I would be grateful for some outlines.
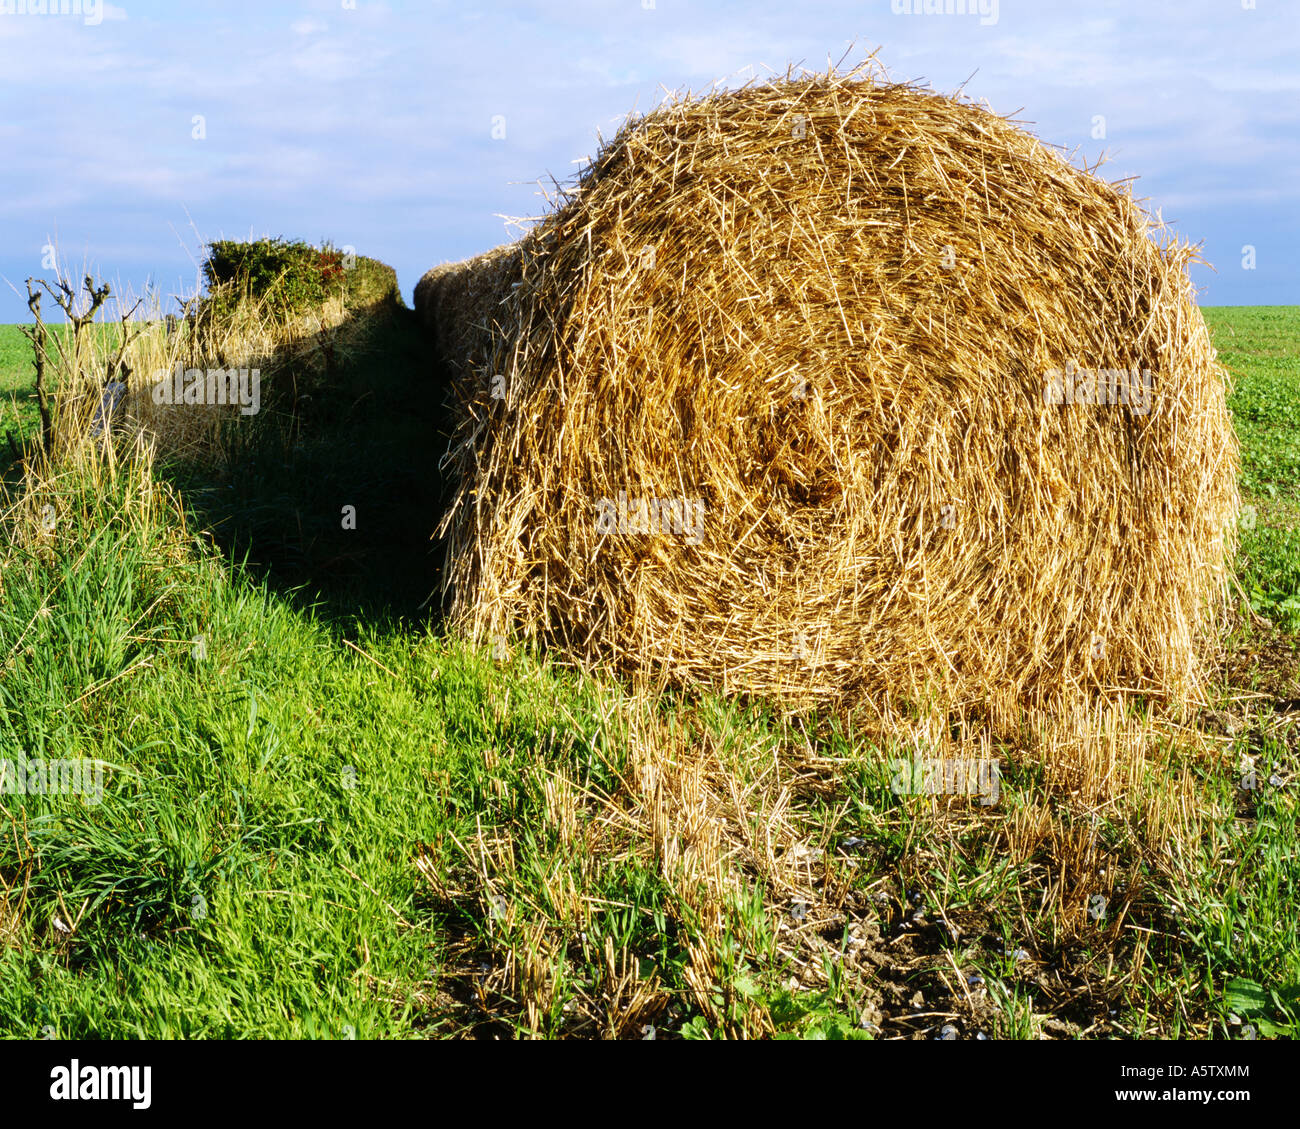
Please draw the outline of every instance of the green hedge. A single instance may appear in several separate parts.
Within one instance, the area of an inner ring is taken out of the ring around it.
[[[201,267],[210,293],[204,304],[209,313],[245,291],[258,300],[268,299],[287,314],[313,309],[341,290],[345,294],[348,307],[370,307],[386,303],[398,307],[404,306],[394,269],[374,259],[355,255],[348,256],[327,242],[319,248],[303,242],[292,242],[277,236],[248,241],[219,240],[209,244],[209,254]]]

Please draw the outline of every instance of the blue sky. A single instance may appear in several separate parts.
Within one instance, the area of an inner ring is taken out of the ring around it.
[[[1300,304],[1300,29],[1296,0],[1069,2],[988,0],[973,14],[909,14],[904,0],[696,0],[560,0],[507,3],[310,0],[294,3],[75,0],[85,11],[66,15],[7,12],[38,0],[0,1],[0,322],[27,321],[23,279],[53,273],[43,265],[45,244],[57,241],[60,266],[79,277],[84,267],[138,293],[151,280],[163,293],[194,292],[204,240],[270,234],[346,245],[395,265],[407,300],[420,274],[436,263],[476,253],[512,237],[501,216],[526,217],[545,210],[538,181],[567,180],[629,111],[649,109],[668,90],[736,84],[797,65],[820,70],[853,47],[852,60],[875,51],[894,77],[965,92],[1091,164],[1105,152],[1107,178],[1141,177],[1136,189],[1218,268],[1195,270],[1205,304]],[[1255,247],[1255,270],[1243,269],[1243,246]],[[492,138],[495,115],[504,117],[505,138]],[[1094,138],[1097,114],[1105,117],[1105,139]],[[207,136],[194,138],[198,114]]]

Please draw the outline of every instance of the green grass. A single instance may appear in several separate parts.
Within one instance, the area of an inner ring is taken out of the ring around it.
[[[684,912],[656,874],[635,860],[566,850],[543,818],[547,774],[563,771],[583,789],[609,796],[626,768],[627,749],[594,687],[521,655],[504,661],[429,634],[371,630],[330,628],[209,555],[179,560],[172,525],[123,521],[139,505],[143,484],[124,474],[117,483],[65,480],[51,502],[58,516],[47,546],[8,546],[0,651],[9,657],[0,686],[4,756],[91,758],[109,765],[102,803],[62,794],[3,798],[22,831],[0,845],[0,872],[24,894],[0,966],[0,1011],[4,1033],[32,1037],[402,1037],[458,1025],[456,1014],[435,1000],[451,936],[487,937],[533,916],[564,922],[569,912],[553,897],[559,867],[584,875],[584,893],[608,907],[591,915],[581,942],[591,959],[558,979],[543,1031],[563,1029],[566,1001],[595,981],[604,937],[650,964],[683,994],[684,948],[664,922]],[[491,897],[434,898],[414,861],[423,851],[454,875],[473,861],[463,849],[486,830],[514,841],[514,865],[492,885],[511,907],[509,924],[496,926]],[[500,750],[490,768],[484,749]]]
[[[421,899],[423,884],[412,862],[417,845],[473,836],[476,814],[474,773],[483,744],[500,738],[502,724],[523,751],[559,698],[580,704],[580,691],[539,671],[532,680],[515,679],[512,714],[499,723],[483,707],[498,672],[489,659],[433,638],[357,636],[374,663],[341,644],[337,635],[209,559],[177,563],[165,539],[144,543],[118,515],[131,498],[130,486],[89,489],[78,483],[63,490],[52,555],[18,554],[4,571],[10,598],[0,614],[0,651],[11,657],[0,690],[6,720],[5,755],[97,758],[111,765],[101,804],[67,796],[31,796],[22,801],[23,835],[0,850],[0,869],[29,881],[16,944],[0,957],[0,1009],[6,1033],[36,1036],[48,1025],[58,1036],[387,1037],[411,1034],[430,1021],[429,1009],[410,1002],[431,985],[442,962],[442,935]],[[54,919],[76,926],[65,940]]]
[[[39,430],[39,418],[34,387],[35,377],[31,346],[18,325],[0,325],[0,452],[5,463],[9,458],[4,433],[11,432],[18,443]]]

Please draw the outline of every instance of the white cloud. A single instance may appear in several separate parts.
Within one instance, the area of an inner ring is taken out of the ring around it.
[[[1248,91],[1266,93],[1295,91],[1300,89],[1300,75],[1256,72],[1250,73],[1229,73],[1224,74],[1210,73],[1208,80],[1213,89],[1226,92],[1239,91],[1244,92]]]
[[[359,76],[372,69],[377,59],[387,52],[378,52],[372,47],[359,47],[341,40],[316,40],[305,46],[291,50],[287,59],[288,65],[300,76],[310,81],[329,83]]]

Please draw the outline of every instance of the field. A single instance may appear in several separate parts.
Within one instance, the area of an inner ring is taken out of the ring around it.
[[[1209,309],[1205,312],[1223,362],[1238,378],[1231,404],[1243,450],[1242,490],[1251,506],[1243,536],[1242,574],[1256,611],[1261,611],[1296,632],[1300,624],[1300,496],[1300,343],[1297,339],[1297,316],[1291,307]]]
[[[0,441],[6,431],[14,432],[15,438],[34,432],[39,426],[39,416],[36,407],[31,345],[21,333],[21,327],[16,325],[0,325]]]
[[[1006,750],[997,803],[897,793],[886,753],[830,717],[792,723],[761,704],[666,696],[584,677],[517,648],[477,650],[431,626],[420,606],[437,579],[429,555],[430,516],[438,506],[438,410],[415,326],[405,320],[342,361],[290,440],[253,450],[225,480],[143,460],[71,467],[49,486],[58,520],[46,543],[19,534],[32,514],[11,507],[0,542],[0,757],[95,757],[109,763],[102,802],[0,794],[0,1034],[23,1037],[404,1038],[438,1036],[941,1038],[1258,1037],[1300,1035],[1300,951],[1294,910],[1300,833],[1300,308],[1207,309],[1204,313],[1236,383],[1230,401],[1243,447],[1240,591],[1214,696],[1191,719],[1192,743],[1171,742],[1111,801],[1089,806],[1049,771]],[[36,429],[29,352],[16,327],[0,327],[0,432]],[[356,505],[357,529],[339,527],[343,505]]]

